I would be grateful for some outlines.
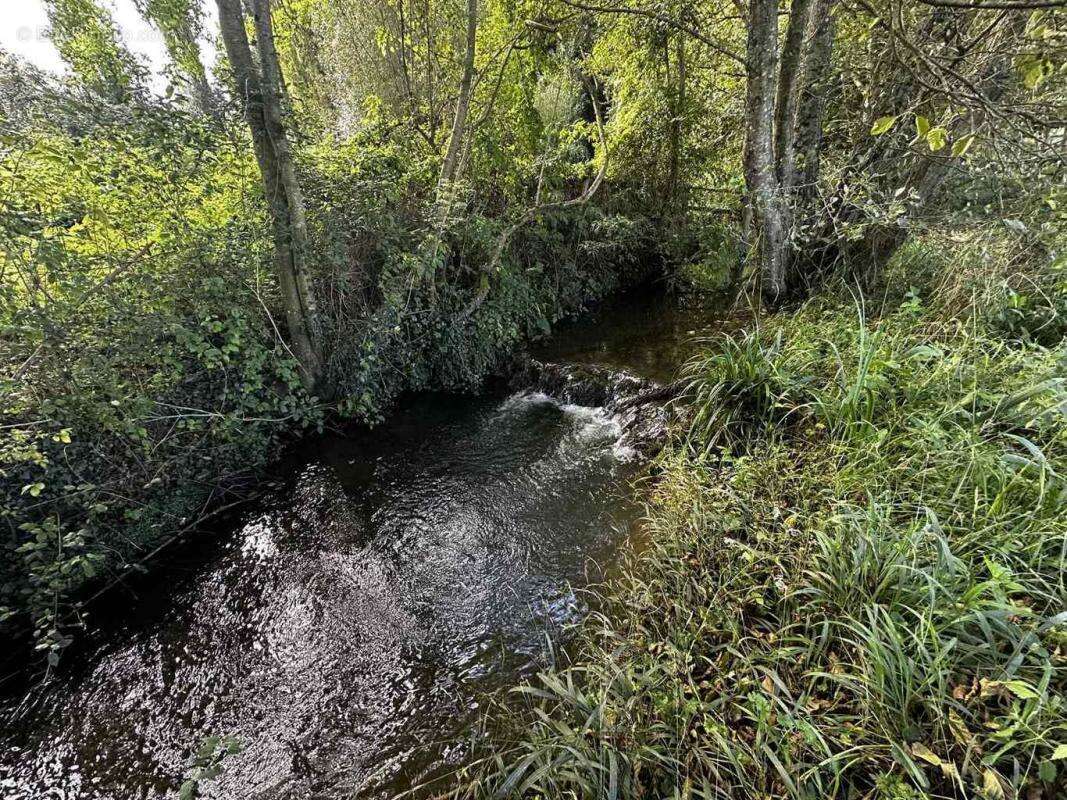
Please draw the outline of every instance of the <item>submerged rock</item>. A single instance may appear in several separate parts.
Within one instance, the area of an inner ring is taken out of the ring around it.
[[[513,373],[510,381],[513,389],[541,392],[559,402],[601,408],[614,417],[623,431],[622,445],[632,448],[648,458],[655,455],[665,443],[673,413],[668,401],[678,394],[676,384],[667,385],[623,371],[596,365],[551,363],[529,358],[521,362]]]

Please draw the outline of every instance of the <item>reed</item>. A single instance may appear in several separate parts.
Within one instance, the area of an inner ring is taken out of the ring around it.
[[[458,794],[483,797],[592,798],[1058,798],[1067,796],[1067,629],[1065,477],[1067,473],[1067,392],[1062,375],[1067,353],[1061,341],[1047,347],[996,324],[1011,292],[984,292],[980,303],[946,316],[935,292],[914,291],[872,312],[861,299],[820,300],[735,338],[712,343],[687,368],[691,424],[662,456],[648,509],[649,547],[631,556],[623,577],[602,588],[602,611],[585,622],[575,659],[516,691],[504,705],[502,731],[490,740],[485,758],[464,773]]]

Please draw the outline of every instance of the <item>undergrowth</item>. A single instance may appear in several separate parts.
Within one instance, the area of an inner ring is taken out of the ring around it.
[[[546,798],[1029,798],[1059,798],[1067,794],[1067,628],[1065,478],[1067,471],[1065,348],[1046,334],[1064,298],[1062,272],[1043,267],[1040,320],[1025,318],[1015,279],[988,269],[963,282],[959,270],[935,271],[925,283],[885,293],[879,303],[846,293],[764,321],[737,338],[713,341],[687,368],[690,424],[665,451],[649,504],[647,546],[632,555],[623,577],[604,587],[602,611],[586,621],[573,662],[520,688],[508,703],[488,753],[463,774],[459,795]],[[935,249],[912,245],[888,280],[917,275],[916,262],[935,258]]]
[[[326,373],[324,396],[310,396],[300,382],[295,359],[285,343],[262,195],[249,151],[234,146],[225,129],[167,107],[108,110],[66,98],[83,126],[75,131],[45,120],[35,127],[0,118],[0,548],[0,638],[29,633],[41,660],[54,665],[83,622],[81,601],[142,564],[161,544],[245,498],[284,442],[335,420],[378,421],[402,392],[432,389],[463,391],[477,386],[522,340],[547,334],[556,321],[634,280],[654,263],[650,223],[588,206],[545,217],[517,232],[490,275],[486,267],[507,220],[473,207],[441,227],[437,244],[427,247],[435,163],[406,159],[402,148],[372,130],[350,140],[299,149],[300,170],[307,189],[311,271],[321,301]]]

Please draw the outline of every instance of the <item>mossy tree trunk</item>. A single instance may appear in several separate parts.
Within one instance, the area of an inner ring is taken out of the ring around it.
[[[800,195],[804,193],[808,181],[816,180],[822,142],[823,97],[834,32],[830,17],[833,0],[792,0],[783,42],[779,45],[779,0],[749,0],[746,58],[747,83],[744,164],[746,187],[744,225],[750,263],[757,265],[763,299],[773,305],[795,291],[803,276],[797,276],[794,225]]]
[[[252,8],[259,64],[253,60],[240,0],[217,0],[221,32],[234,77],[236,93],[242,102],[272,219],[274,240],[274,265],[282,296],[291,348],[300,365],[302,379],[310,391],[321,384],[323,362],[317,304],[307,265],[307,225],[303,198],[296,172],[282,108],[281,74],[273,39],[270,0],[252,0]]]

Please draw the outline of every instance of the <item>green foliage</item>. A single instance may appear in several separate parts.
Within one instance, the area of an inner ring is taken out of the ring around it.
[[[71,605],[87,585],[110,577],[137,560],[166,537],[196,521],[219,490],[247,479],[272,453],[284,432],[319,424],[322,412],[300,387],[293,360],[269,325],[258,291],[271,303],[272,282],[263,259],[267,252],[251,163],[225,146],[225,133],[170,107],[115,109],[60,94],[50,101],[81,121],[75,132],[38,114],[2,130],[0,229],[0,332],[6,345],[0,411],[0,605],[16,629],[32,618],[36,646],[52,661],[70,636],[64,630],[78,620]]]
[[[663,244],[668,279],[675,290],[682,293],[710,296],[725,295],[729,292],[740,270],[742,256],[738,243],[737,233],[732,227],[719,221],[703,222],[692,219],[685,228],[671,233]]]
[[[53,663],[79,621],[77,601],[88,591],[138,563],[146,553],[248,487],[286,438],[320,427],[328,413],[373,423],[400,392],[430,388],[468,390],[477,386],[522,339],[545,335],[556,321],[622,285],[648,266],[653,248],[650,226],[590,206],[547,216],[517,232],[492,275],[484,270],[507,222],[466,208],[436,236],[427,237],[436,175],[434,161],[408,159],[405,148],[373,126],[346,139],[312,142],[298,151],[307,205],[313,280],[328,303],[322,322],[331,403],[304,392],[289,348],[273,272],[266,212],[250,148],[231,144],[243,129],[193,115],[170,103],[119,108],[58,92],[0,129],[0,331],[6,352],[0,377],[0,615],[11,630],[32,626],[37,649]],[[467,311],[484,287],[484,301]]]
[[[186,777],[179,790],[179,800],[195,800],[200,797],[203,785],[215,779],[223,772],[225,757],[242,752],[243,747],[239,739],[233,736],[210,735],[205,737],[189,759],[186,770]]]
[[[693,410],[693,421],[690,432],[690,440],[696,451],[707,454],[712,448],[727,442],[738,442],[782,419],[796,388],[796,381],[786,369],[780,358],[782,342],[780,334],[773,342],[765,343],[757,332],[737,338],[728,336],[716,342],[715,351],[695,357],[686,367],[685,374]]]
[[[172,62],[171,69],[172,79],[178,82],[204,84],[206,77],[197,41],[204,33],[203,17],[204,11],[196,0],[135,0],[135,4],[144,18],[151,21],[160,31]]]
[[[871,797],[884,798],[1061,796],[1065,779],[1067,672],[1064,667],[1067,431],[1063,341],[1038,346],[1027,334],[1006,342],[985,304],[945,319],[941,302],[956,299],[918,287],[874,316],[853,300],[812,302],[795,315],[767,319],[756,332],[709,342],[708,353],[689,365],[691,423],[662,458],[649,509],[648,532],[621,577],[606,586],[571,666],[545,673],[511,699],[494,747],[465,777],[461,793],[510,797]]]
[[[1050,346],[1061,340],[1067,332],[1067,283],[1061,278],[1053,294],[1046,294],[1036,287],[1036,291],[1022,292],[1007,287],[1002,303],[988,312],[988,323],[993,330],[1006,339],[1040,344]]]
[[[116,102],[123,102],[129,99],[143,75],[143,69],[119,40],[116,26],[109,12],[95,0],[50,0],[46,3],[51,27],[51,39],[82,85],[89,90]]]

